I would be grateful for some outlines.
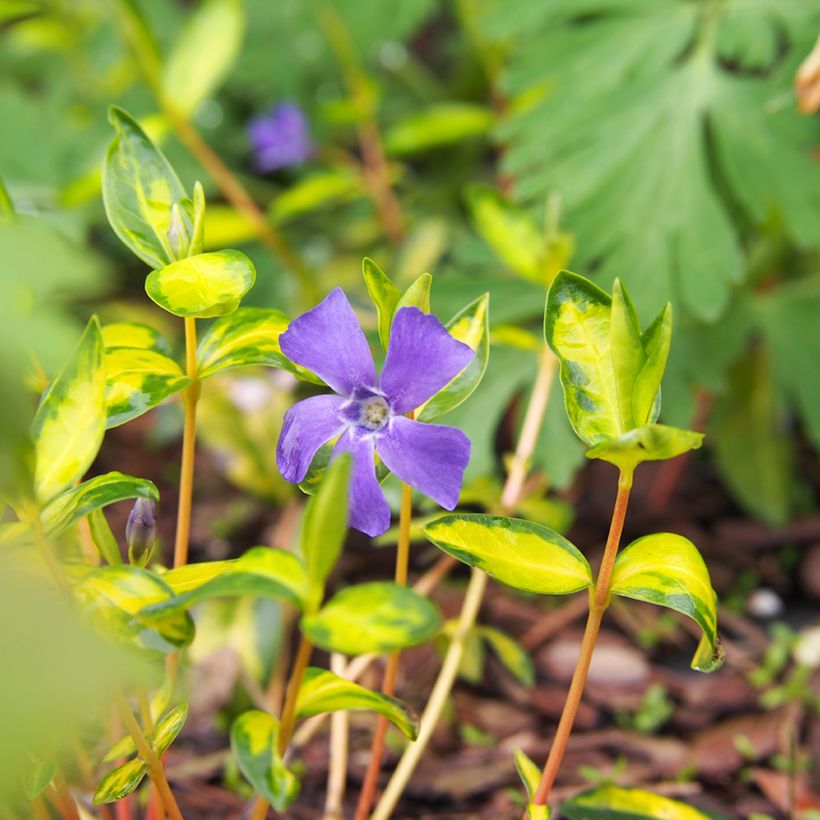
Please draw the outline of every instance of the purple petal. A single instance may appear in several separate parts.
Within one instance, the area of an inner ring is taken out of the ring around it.
[[[448,510],[452,510],[458,503],[464,471],[469,461],[471,446],[470,441],[464,433],[454,427],[417,422],[402,416],[397,416],[392,419],[388,429],[378,438],[378,452],[386,466],[400,478]]]
[[[293,483],[297,483],[303,480],[318,449],[326,442],[342,431],[346,423],[339,413],[346,400],[339,396],[328,394],[311,397],[299,402],[290,408],[285,414],[276,454],[278,469],[285,479]]]
[[[401,308],[396,314],[391,327],[390,340],[381,379],[381,388],[391,405],[393,412],[403,414],[418,407],[439,391],[469,363],[475,353],[470,347],[454,339],[436,317],[413,307]]]
[[[353,310],[341,288],[335,288],[321,303],[292,321],[287,330],[280,338],[281,351],[292,361],[314,372],[336,392],[349,397],[356,388],[376,388],[376,376],[372,355],[366,339]]]
[[[380,535],[389,528],[391,518],[390,509],[375,474],[375,462],[374,458],[375,446],[374,438],[370,435],[362,436],[354,430],[348,429],[339,439],[335,446],[333,456],[347,452],[353,456],[353,468],[351,477],[349,497],[349,522],[350,526],[372,537]]]

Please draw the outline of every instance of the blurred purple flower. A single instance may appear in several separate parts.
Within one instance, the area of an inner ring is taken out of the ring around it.
[[[341,288],[334,289],[320,304],[293,320],[280,339],[281,350],[289,359],[315,372],[338,394],[319,395],[299,402],[286,412],[277,449],[277,468],[290,483],[302,482],[318,449],[338,435],[332,457],[348,452],[353,458],[350,492],[350,525],[372,537],[383,533],[390,526],[390,510],[375,474],[375,451],[390,471],[450,511],[456,506],[470,453],[470,441],[462,431],[452,427],[418,422],[404,416],[438,392],[469,363],[475,352],[451,336],[437,318],[414,307],[401,308],[395,315],[383,370],[378,379],[369,346],[353,310]]]
[[[248,122],[247,130],[249,141],[254,155],[253,164],[258,171],[269,172],[282,168],[301,165],[313,154],[314,146],[310,138],[307,118],[301,108],[291,102],[284,102],[275,106],[266,114],[254,117]]]

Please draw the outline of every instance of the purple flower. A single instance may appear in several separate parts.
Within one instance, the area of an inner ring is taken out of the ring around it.
[[[252,118],[247,127],[248,136],[254,156],[253,165],[259,172],[270,172],[285,167],[298,166],[312,155],[314,148],[310,138],[307,120],[302,110],[296,104],[285,102],[275,106],[266,114]]]
[[[290,359],[316,373],[338,394],[319,395],[299,402],[286,412],[277,449],[277,466],[286,480],[297,483],[303,480],[317,451],[323,444],[338,436],[332,457],[348,452],[354,457],[350,491],[350,526],[374,537],[390,526],[390,510],[375,474],[375,452],[391,472],[450,511],[456,506],[470,453],[470,441],[463,432],[453,427],[416,422],[405,416],[439,391],[469,363],[475,352],[452,337],[437,318],[413,307],[401,308],[395,315],[382,375],[378,379],[368,343],[351,306],[341,288],[334,289],[319,305],[295,319],[280,339],[281,350]]]

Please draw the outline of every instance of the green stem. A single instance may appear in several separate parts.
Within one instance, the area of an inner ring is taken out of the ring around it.
[[[370,820],[388,820],[428,744],[443,711],[459,670],[467,639],[476,621],[487,583],[487,575],[478,569],[473,569],[463,603],[456,630],[451,640],[443,663],[429,700],[420,721],[418,739],[405,750]],[[502,494],[502,507],[507,514],[512,511],[520,498],[528,465],[532,456],[550,397],[556,360],[549,350],[544,349],[540,357],[538,370],[514,457]]]
[[[559,723],[540,782],[532,801],[533,805],[545,805],[564,756],[583,693],[603,615],[609,604],[612,573],[620,542],[632,484],[632,472],[621,471],[608,537],[594,590],[590,591],[590,609],[576,666]]]

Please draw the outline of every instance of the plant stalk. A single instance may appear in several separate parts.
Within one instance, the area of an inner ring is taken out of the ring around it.
[[[348,747],[349,715],[344,709],[331,713],[330,742],[330,755],[327,792],[323,816],[323,820],[344,820],[344,799],[349,751]],[[345,656],[340,653],[331,653],[330,666],[331,671],[338,675],[343,676],[346,665]]]
[[[379,716],[372,744],[368,769],[366,773],[355,815],[353,820],[366,820],[374,801],[384,753],[385,740],[389,722],[383,716]],[[407,483],[402,483],[402,487],[399,530],[395,570],[395,583],[406,587],[408,576],[410,537],[410,527],[412,516],[412,489]],[[394,694],[400,659],[400,652],[396,651],[388,656],[381,693],[390,696]]]
[[[168,816],[173,820],[184,820],[183,816],[170,788],[162,762],[152,748],[130,709],[126,700],[120,692],[115,692],[116,705],[127,730],[133,739],[140,757],[147,766],[149,775],[161,799]]]
[[[450,694],[463,658],[466,640],[475,623],[487,584],[487,575],[474,567],[471,574],[455,633],[452,638],[429,700],[420,721],[419,734],[415,742],[406,748],[380,800],[371,816],[371,820],[388,820],[429,742]],[[545,347],[540,356],[538,370],[522,426],[513,461],[501,495],[501,505],[505,513],[511,512],[519,501],[527,471],[544,417],[551,393],[555,363],[555,356]]]
[[[590,608],[578,659],[562,713],[540,782],[531,802],[536,805],[545,805],[564,756],[583,693],[603,615],[609,604],[612,573],[620,542],[632,484],[632,472],[622,471],[618,483],[618,489],[603,557],[594,589],[590,591]]]

